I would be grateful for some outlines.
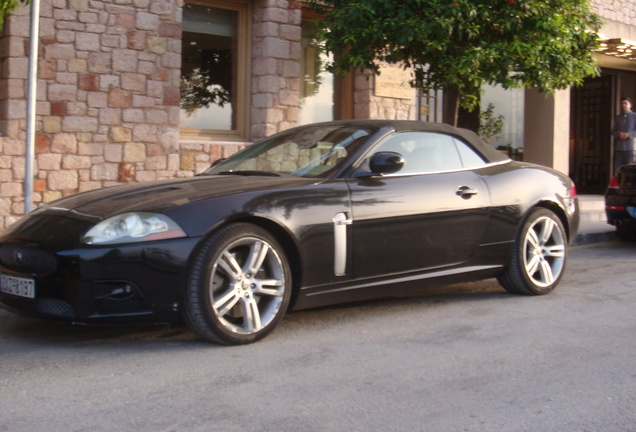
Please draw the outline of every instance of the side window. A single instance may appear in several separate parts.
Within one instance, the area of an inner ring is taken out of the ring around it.
[[[478,154],[470,147],[465,143],[459,140],[455,139],[454,140],[461,158],[463,167],[466,168],[475,168],[486,164],[482,157]]]
[[[458,170],[463,168],[462,161],[456,147],[453,137],[443,134],[428,132],[404,132],[392,136],[378,146],[374,152],[383,151],[390,151],[399,153],[405,158],[405,166],[398,174],[404,175],[413,174],[418,174],[442,171]]]

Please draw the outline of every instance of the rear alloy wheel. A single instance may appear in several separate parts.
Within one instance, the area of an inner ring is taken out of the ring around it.
[[[558,217],[552,212],[546,209],[539,208],[532,211],[526,219],[516,238],[511,259],[507,267],[498,277],[499,283],[508,291],[515,294],[534,295],[540,295],[549,293],[556,287],[563,273],[566,261],[568,242],[563,225]]]
[[[185,314],[190,328],[205,340],[228,345],[246,344],[262,339],[273,330],[285,314],[291,295],[291,276],[289,266],[282,248],[273,236],[263,229],[254,225],[240,223],[221,228],[207,239],[197,254],[194,260],[186,293]]]

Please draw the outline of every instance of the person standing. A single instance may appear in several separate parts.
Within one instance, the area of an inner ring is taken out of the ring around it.
[[[621,113],[615,119],[612,132],[614,137],[614,172],[616,172],[620,166],[636,162],[636,150],[634,144],[634,139],[636,136],[636,113],[631,111],[632,105],[631,99],[624,97],[620,101]]]

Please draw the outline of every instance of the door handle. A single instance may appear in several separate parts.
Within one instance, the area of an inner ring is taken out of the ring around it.
[[[336,214],[333,219],[334,227],[334,274],[337,276],[342,276],[346,275],[347,259],[347,226],[352,224],[353,220],[349,218],[347,213],[342,212]]]
[[[459,196],[464,199],[469,199],[474,195],[478,194],[478,191],[474,189],[467,186],[460,186],[456,192],[456,195]]]

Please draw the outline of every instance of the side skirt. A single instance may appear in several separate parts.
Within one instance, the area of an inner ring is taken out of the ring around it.
[[[325,287],[306,287],[301,289],[297,300],[292,309],[296,310],[324,306],[332,304],[365,300],[375,298],[395,295],[413,290],[436,287],[458,283],[469,282],[494,277],[503,269],[503,265],[483,265],[441,270],[432,272],[407,275],[385,278],[380,280],[354,281],[350,284]]]

